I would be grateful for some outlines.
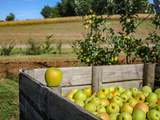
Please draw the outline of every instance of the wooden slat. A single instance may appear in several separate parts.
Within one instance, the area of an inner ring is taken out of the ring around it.
[[[119,65],[103,66],[101,67],[102,69],[103,74],[102,72],[103,77],[102,80],[104,82],[108,82],[119,81],[130,80],[143,79],[143,69],[144,65],[142,64],[133,64],[129,65]],[[98,65],[97,67],[99,67]]]
[[[68,86],[83,85],[91,84],[92,72],[92,67],[63,67],[65,68],[61,67],[63,68],[59,68],[62,72],[63,77],[60,86]],[[47,69],[46,68],[44,69],[35,69],[28,75],[35,74],[31,76],[34,76],[34,78],[45,85],[46,85],[45,78],[44,76]],[[28,70],[25,70],[25,73],[30,73],[26,71]]]
[[[91,66],[89,67],[71,67],[63,68],[59,68],[62,72],[63,76],[61,84],[61,86],[71,86],[80,85],[84,85],[91,84],[92,74],[92,68]]]
[[[21,107],[20,112],[20,116],[21,120],[43,120],[43,119],[32,106],[32,105],[28,103],[28,102],[22,94],[19,94],[20,102],[20,109]]]
[[[20,92],[25,98],[28,102],[28,103],[32,105],[35,110],[36,110],[38,114],[40,114],[43,119],[47,120],[51,119],[58,120],[64,119],[69,120],[100,120],[100,118],[76,104],[72,102],[66,98],[61,95],[56,94],[53,90],[48,87],[40,85],[39,82],[34,79],[30,77],[25,75],[24,73],[21,73],[19,74]]]

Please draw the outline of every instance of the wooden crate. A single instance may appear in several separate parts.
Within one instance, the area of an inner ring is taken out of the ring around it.
[[[139,89],[141,89],[143,85],[148,85],[154,88],[155,68],[155,64],[133,64],[129,65],[122,65],[100,66],[78,67],[72,67],[58,68],[62,71],[63,77],[60,86],[56,87],[47,87],[45,80],[44,75],[47,69],[41,69],[20,70],[19,75],[19,84],[20,94],[19,92],[20,100],[20,118],[26,120],[36,119],[41,120],[50,120],[48,119],[59,120],[101,120],[97,116],[93,114],[62,96],[60,92],[63,92],[65,96],[71,89],[75,88],[82,89],[85,87],[92,87],[93,92],[97,92],[100,87],[113,85],[115,86],[122,86],[126,89],[129,89],[131,87],[136,87]]]

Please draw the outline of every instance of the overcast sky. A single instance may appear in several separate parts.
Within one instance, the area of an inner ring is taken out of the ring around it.
[[[43,9],[45,5],[49,5],[51,7],[55,6],[58,2],[61,2],[61,0],[0,0],[0,20],[5,20],[6,16],[7,16],[11,13],[13,13],[15,16],[15,20],[19,20],[34,19],[43,19],[43,17],[40,13],[42,9]],[[149,0],[150,3],[153,3],[153,0]]]

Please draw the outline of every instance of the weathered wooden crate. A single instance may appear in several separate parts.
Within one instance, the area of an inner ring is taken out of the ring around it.
[[[20,94],[19,92],[20,100],[20,118],[26,120],[50,120],[48,119],[55,120],[100,120],[100,118],[74,103],[69,100],[60,94],[63,92],[65,96],[71,89],[75,88],[82,89],[85,87],[92,87],[93,92],[97,92],[100,87],[113,85],[115,86],[122,86],[126,89],[129,89],[131,87],[136,87],[139,89],[141,89],[143,85],[149,85],[153,88],[154,87],[155,69],[155,64],[134,64],[130,65],[122,65],[100,66],[78,67],[70,67],[58,68],[62,71],[63,77],[62,81],[60,86],[52,88],[47,86],[45,80],[44,75],[47,69],[48,68],[42,69],[36,69],[20,70],[19,75],[19,84]]]

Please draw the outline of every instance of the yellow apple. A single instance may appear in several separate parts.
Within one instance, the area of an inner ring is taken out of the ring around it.
[[[57,86],[61,83],[62,79],[62,74],[61,70],[57,68],[51,67],[50,69],[49,67],[45,73],[45,80],[47,84],[49,87],[53,87]]]

